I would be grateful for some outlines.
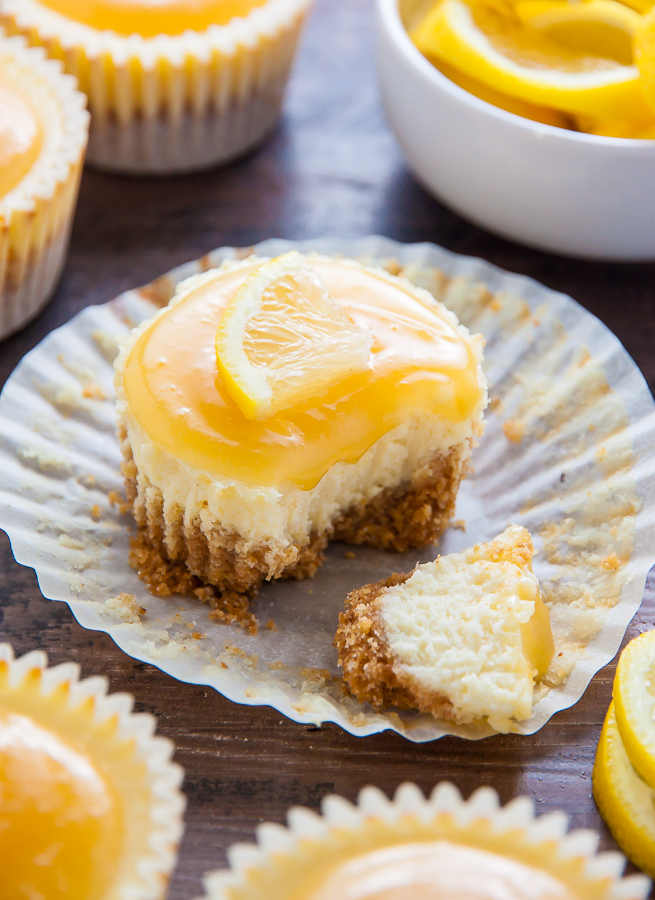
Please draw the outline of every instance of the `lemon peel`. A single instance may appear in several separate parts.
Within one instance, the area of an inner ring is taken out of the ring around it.
[[[279,411],[316,397],[329,386],[367,367],[373,335],[354,324],[330,294],[327,287],[298,251],[293,251],[259,265],[236,292],[223,313],[216,335],[216,350],[218,370],[230,395],[247,419],[266,419]]]
[[[598,746],[593,772],[593,791],[596,802],[618,845],[632,861],[651,877],[655,877],[655,793],[641,778],[632,765],[621,739],[612,703],[606,717]]]
[[[647,101],[653,111],[655,111],[655,5],[651,10],[643,16],[634,36],[634,57],[641,77],[643,90]]]
[[[625,66],[613,60],[574,51],[564,47],[533,29],[523,25],[517,15],[504,15],[496,8],[478,3],[471,7],[462,0],[443,0],[430,12],[429,23],[423,23],[410,34],[419,50],[432,60],[439,60],[501,92],[535,104],[598,118],[645,119],[649,113],[636,65]]]

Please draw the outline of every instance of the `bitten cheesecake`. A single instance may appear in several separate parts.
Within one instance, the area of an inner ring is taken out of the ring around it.
[[[456,317],[427,293],[406,281],[352,261],[290,253],[271,261],[252,257],[183,281],[169,306],[131,333],[116,362],[117,406],[128,496],[143,537],[165,560],[184,564],[192,575],[222,591],[253,592],[264,579],[312,576],[322,560],[321,552],[330,539],[401,551],[437,540],[453,514],[456,496],[487,401],[486,383],[481,368],[482,340],[457,323]]]
[[[548,610],[540,596],[537,578],[532,571],[533,543],[527,529],[512,525],[499,536],[462,553],[454,553],[417,567],[413,572],[363,587],[349,594],[335,640],[345,679],[355,697],[378,708],[391,705],[404,709],[416,709],[466,725],[485,718],[498,731],[510,731],[512,720],[521,721],[531,717],[535,679],[545,673],[555,652]]]

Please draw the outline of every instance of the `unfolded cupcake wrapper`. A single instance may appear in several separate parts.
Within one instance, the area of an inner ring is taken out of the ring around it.
[[[104,677],[80,678],[80,667],[71,661],[49,668],[46,654],[41,651],[32,651],[16,659],[10,644],[0,644],[0,663],[8,666],[9,689],[17,689],[27,681],[34,687],[36,673],[40,674],[39,691],[46,698],[55,692],[63,710],[75,710],[84,702],[89,710],[89,721],[96,726],[106,722],[116,723],[112,729],[118,743],[132,742],[134,759],[143,769],[151,801],[148,833],[142,841],[146,851],[134,862],[133,871],[123,874],[118,896],[138,900],[159,900],[164,897],[169,878],[176,864],[178,847],[183,831],[184,796],[180,790],[183,774],[181,767],[171,761],[175,746],[167,739],[154,735],[157,720],[149,714],[132,712],[133,696],[123,693],[108,694],[108,681]],[[62,700],[62,687],[66,687],[66,700]]]
[[[35,103],[42,107],[46,118],[52,117],[52,134],[46,129],[43,150],[31,169],[18,185],[0,200],[0,340],[22,327],[40,311],[56,287],[64,264],[74,215],[88,135],[89,117],[84,96],[76,89],[74,79],[62,73],[60,62],[46,59],[43,49],[27,47],[24,37],[6,37],[0,27],[0,56],[11,77],[19,76],[29,80]]]
[[[203,32],[148,38],[96,31],[44,8],[37,0],[0,0],[0,20],[11,33],[26,34],[31,42],[45,47],[50,56],[63,60],[66,70],[79,79],[80,88],[88,94],[92,120],[87,161],[100,168],[133,174],[170,174],[209,168],[239,156],[257,144],[276,124],[303,22],[311,0],[273,0],[224,26],[212,26]]]
[[[300,723],[335,722],[357,736],[393,729],[413,741],[428,741],[451,733],[475,740],[495,733],[485,722],[463,726],[410,711],[375,711],[345,694],[333,642],[339,615],[349,591],[432,559],[438,553],[456,552],[501,533],[510,522],[529,528],[539,552],[533,563],[551,618],[557,651],[545,682],[537,685],[532,717],[513,728],[519,734],[534,734],[557,712],[579,701],[594,674],[613,658],[641,601],[646,577],[655,559],[655,417],[652,396],[637,368],[608,329],[568,297],[479,261],[460,257],[429,244],[404,245],[377,236],[360,240],[268,241],[254,248],[218,250],[106,305],[85,310],[28,354],[8,381],[0,401],[0,524],[10,535],[15,559],[36,569],[44,596],[67,602],[81,625],[109,633],[122,650],[186,682],[210,685],[235,702],[271,706]],[[403,555],[335,544],[328,548],[326,562],[313,579],[265,584],[251,607],[262,625],[257,635],[220,624],[196,598],[153,597],[128,564],[131,516],[118,497],[124,496],[115,423],[112,362],[123,334],[169,301],[179,280],[234,258],[277,255],[290,249],[358,258],[404,274],[445,302],[471,330],[483,332],[491,400],[485,432],[472,456],[472,469],[459,491],[454,523],[437,546]],[[132,605],[115,601],[123,592],[133,597]]]
[[[259,869],[270,872],[283,861],[296,859],[304,845],[326,843],[336,833],[344,848],[344,859],[350,857],[358,846],[358,835],[378,822],[386,827],[383,846],[393,846],[395,830],[398,843],[407,841],[411,831],[407,821],[414,819],[420,824],[420,840],[426,840],[426,825],[442,822],[434,836],[457,843],[467,843],[467,837],[484,833],[491,835],[490,846],[501,845],[508,855],[525,847],[537,850],[547,871],[554,875],[574,861],[581,881],[601,900],[645,900],[652,882],[644,875],[621,877],[626,859],[618,852],[596,853],[599,835],[591,829],[568,831],[568,816],[560,811],[536,817],[533,800],[521,796],[502,806],[495,790],[490,787],[479,788],[466,802],[452,784],[442,781],[426,799],[416,784],[407,783],[400,786],[391,801],[376,787],[367,787],[360,791],[356,805],[335,794],[324,798],[320,815],[306,808],[292,808],[287,815],[287,828],[267,822],[257,828],[257,844],[236,844],[228,851],[229,869],[209,874],[205,880],[205,900],[228,900],[240,895],[239,891]],[[258,896],[251,886],[242,896]]]

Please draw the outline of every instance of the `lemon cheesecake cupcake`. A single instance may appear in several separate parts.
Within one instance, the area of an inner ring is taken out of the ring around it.
[[[229,870],[213,872],[205,879],[206,900],[333,900],[340,897],[350,900],[619,900],[644,900],[649,895],[650,881],[643,875],[620,877],[626,861],[619,853],[596,854],[599,836],[591,830],[567,832],[567,816],[559,811],[536,818],[532,800],[520,796],[502,808],[495,790],[481,787],[465,802],[453,784],[439,783],[427,800],[414,784],[402,784],[391,802],[378,788],[364,787],[355,806],[337,795],[324,798],[321,816],[305,808],[292,808],[287,815],[288,828],[266,823],[257,828],[258,845],[238,844],[228,850]]]
[[[102,678],[79,679],[79,667],[71,662],[49,668],[45,654],[35,651],[15,660],[10,645],[0,643],[0,893],[3,898],[46,898],[50,900],[159,900],[165,896],[167,883],[175,864],[185,801],[179,789],[183,771],[170,761],[174,746],[164,738],[153,736],[155,721],[150,715],[131,713],[133,698],[126,694],[107,695],[107,681]]]
[[[535,678],[545,675],[555,651],[548,610],[540,596],[537,578],[532,571],[533,542],[527,529],[512,525],[492,541],[477,545],[468,551],[441,556],[405,575],[394,575],[384,581],[362,587],[348,595],[335,640],[346,683],[357,698],[378,708],[393,705],[403,709],[417,709],[464,725],[484,719],[497,731],[510,731],[513,723],[531,717]]]
[[[128,173],[167,174],[211,167],[237,156],[257,144],[277,121],[299,34],[310,0],[93,0],[0,0],[0,21],[10,33],[21,33],[63,62],[67,71],[78,77],[81,89],[88,95],[92,119],[88,161],[99,167]]]
[[[18,330],[37,314],[54,290],[64,264],[75,207],[88,134],[88,119],[84,96],[75,89],[74,79],[61,73],[60,63],[44,59],[43,50],[27,48],[22,37],[7,38],[0,28],[0,339]]]
[[[403,280],[352,261],[290,252],[274,260],[233,261],[182,282],[169,306],[131,333],[116,361],[117,408],[128,495],[140,532],[155,553],[222,591],[253,592],[264,579],[312,576],[322,560],[321,551],[330,539],[401,551],[435,542],[449,521],[487,401],[486,382],[481,368],[482,339],[472,335],[427,292]]]

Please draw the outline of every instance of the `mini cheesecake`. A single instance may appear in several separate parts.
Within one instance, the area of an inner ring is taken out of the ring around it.
[[[311,347],[296,364],[304,371],[295,387],[299,400],[263,414],[244,414],[232,384],[217,361],[216,340],[227,309],[267,263],[256,258],[231,263],[183,282],[169,306],[131,333],[116,362],[117,407],[127,489],[140,532],[154,551],[173,564],[183,562],[191,574],[222,591],[255,591],[263,579],[312,576],[322,560],[321,552],[330,539],[401,551],[435,542],[453,514],[456,496],[487,401],[486,382],[481,368],[482,340],[471,336],[433,296],[404,280],[348,260],[295,254],[338,313],[332,342],[346,356],[359,333],[365,351],[358,371],[348,369],[320,384],[319,359],[314,366]],[[288,335],[279,327],[263,334],[258,335],[277,365],[288,351]],[[303,378],[317,384],[314,395],[301,391]]]
[[[80,88],[87,94],[92,118],[88,160],[97,167],[136,174],[168,174],[206,168],[225,162],[257,144],[276,124],[298,39],[310,0],[92,0],[0,0],[0,23],[12,34],[21,34],[65,64],[66,71],[78,77]]]
[[[555,651],[548,610],[540,596],[538,582],[532,570],[533,543],[529,533],[522,527],[512,526],[489,543],[480,544],[467,551],[444,556],[405,575],[394,575],[380,583],[363,586],[348,596],[335,641],[346,682],[357,699],[378,708],[393,705],[403,709],[416,709],[465,725],[484,718],[498,731],[510,731],[513,723],[531,717],[535,679],[545,674]]]
[[[61,63],[44,59],[43,50],[27,48],[23,38],[7,38],[0,28],[0,339],[19,329],[38,313],[55,288],[64,264],[88,136],[88,116],[83,95],[76,90],[74,79],[61,73]]]

